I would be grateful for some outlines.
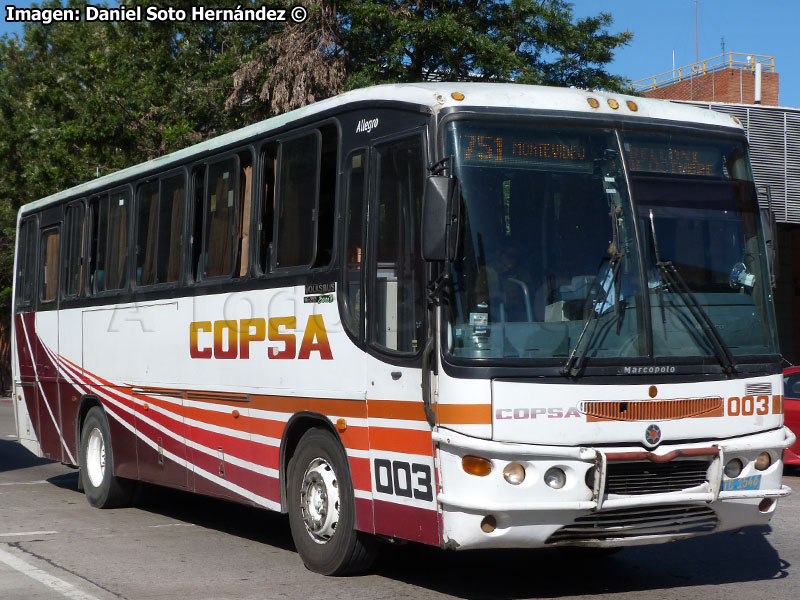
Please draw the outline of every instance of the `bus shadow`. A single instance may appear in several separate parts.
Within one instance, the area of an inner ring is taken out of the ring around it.
[[[190,492],[141,483],[137,491],[134,506],[139,509],[169,518],[225,533],[259,543],[270,545],[281,549],[294,551],[288,520],[285,515],[212,497],[195,494]]]
[[[0,473],[29,468],[47,464],[54,464],[53,460],[37,457],[17,441],[7,440],[0,440]]]
[[[390,548],[382,557],[374,570],[375,574],[417,586],[467,599],[512,599],[533,597],[550,598],[631,592],[787,578],[790,563],[782,559],[768,541],[772,529],[768,526],[757,526],[734,532],[729,532],[666,544],[626,548],[611,556],[592,556],[590,552],[553,548],[534,550],[498,550],[451,552],[415,545]]]

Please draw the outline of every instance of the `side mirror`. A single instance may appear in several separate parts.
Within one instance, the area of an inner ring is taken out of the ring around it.
[[[444,261],[454,259],[456,248],[460,200],[457,180],[452,177],[440,175],[432,175],[427,177],[423,201],[421,236],[423,259],[427,261]]]

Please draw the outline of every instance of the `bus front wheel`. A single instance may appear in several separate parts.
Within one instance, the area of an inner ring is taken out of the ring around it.
[[[90,504],[97,508],[110,508],[128,505],[131,501],[134,489],[134,482],[114,476],[113,471],[113,455],[110,431],[105,414],[99,407],[94,407],[89,410],[82,428],[80,443],[80,475],[84,488],[84,492]]]
[[[377,549],[376,539],[356,530],[354,493],[347,466],[347,457],[340,443],[331,433],[321,429],[311,429],[303,435],[288,466],[288,498],[289,518],[292,536],[300,556],[309,570],[328,575],[342,575],[355,573],[367,569],[374,561]]]

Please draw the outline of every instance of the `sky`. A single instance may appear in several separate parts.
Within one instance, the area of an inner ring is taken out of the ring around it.
[[[775,56],[775,69],[780,75],[779,103],[785,106],[800,107],[800,51],[797,38],[800,34],[800,0],[697,0],[699,59],[703,60],[721,54],[723,37],[726,52]],[[618,50],[609,69],[611,73],[635,80],[672,70],[674,50],[675,66],[689,65],[695,61],[695,0],[669,0],[660,2],[651,0],[571,0],[576,17],[594,16],[601,12],[609,12],[615,21],[609,30],[613,33],[628,30],[634,33],[633,41],[628,46]],[[22,30],[20,26],[5,23],[5,3],[0,24],[0,34]],[[30,2],[23,1],[13,3],[16,7],[30,6]],[[130,6],[138,2],[133,0],[124,3]]]

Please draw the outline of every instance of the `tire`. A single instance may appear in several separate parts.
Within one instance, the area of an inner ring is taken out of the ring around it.
[[[94,407],[89,410],[83,425],[80,441],[80,478],[84,488],[84,492],[90,505],[97,508],[111,508],[131,505],[135,482],[114,476],[113,453],[110,431],[105,413],[100,407]]]
[[[361,572],[370,567],[377,556],[377,540],[367,534],[357,531],[353,488],[346,455],[338,439],[323,429],[311,429],[303,435],[288,466],[288,507],[290,527],[298,553],[309,570],[326,575],[343,575]]]

